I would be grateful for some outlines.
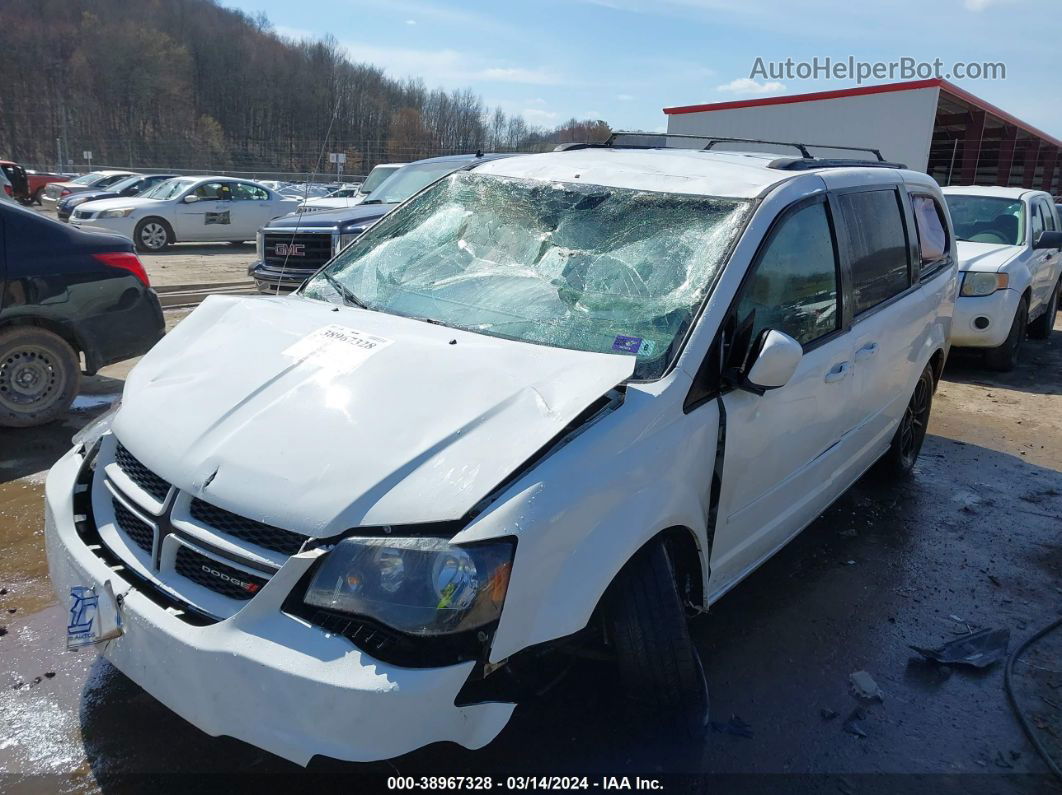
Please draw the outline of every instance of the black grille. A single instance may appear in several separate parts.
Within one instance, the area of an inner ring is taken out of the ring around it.
[[[135,484],[158,500],[163,501],[169,492],[170,484],[152,472],[130,453],[122,444],[118,442],[115,453],[115,459],[119,467]]]
[[[263,243],[263,259],[269,266],[284,267],[288,270],[316,270],[332,257],[332,233],[288,232],[265,232]]]
[[[112,502],[117,526],[143,550],[148,554],[152,554],[154,535],[153,529],[141,520],[131,511],[116,499],[112,498]]]
[[[296,554],[307,537],[241,516],[198,499],[193,499],[190,508],[191,516],[202,523],[225,534],[289,556]]]
[[[242,571],[223,564],[186,547],[180,547],[176,553],[175,568],[178,573],[198,584],[230,598],[241,600],[249,600],[266,584],[267,579],[250,575]]]

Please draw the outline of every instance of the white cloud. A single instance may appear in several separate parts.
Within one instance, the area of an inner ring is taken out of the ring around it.
[[[406,19],[404,23],[408,26],[412,26],[417,24],[415,19]]]
[[[1005,2],[1010,2],[1013,0],[965,0],[964,4],[967,10],[978,12],[992,5],[1001,4]]]
[[[546,125],[550,125],[555,124],[559,116],[556,112],[549,111],[539,108],[525,108],[522,112],[523,117],[531,124]]]
[[[485,58],[452,49],[428,50],[399,47],[390,47],[358,42],[345,42],[344,46],[350,59],[383,68],[391,77],[402,78],[410,77],[422,79],[432,85],[463,87],[479,82],[489,82],[532,85],[555,85],[563,81],[560,75],[541,67],[519,66],[492,62]]]
[[[716,91],[747,95],[758,95],[778,93],[784,91],[786,87],[783,83],[772,81],[761,83],[751,78],[737,78],[728,83],[716,87]]]
[[[635,99],[635,97],[629,94],[620,93],[615,96],[618,101],[626,102],[631,101]]]

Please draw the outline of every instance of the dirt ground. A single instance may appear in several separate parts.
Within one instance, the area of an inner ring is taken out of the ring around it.
[[[139,254],[152,285],[157,287],[219,282],[249,281],[247,270],[255,258],[255,247],[252,242],[239,245],[226,245],[191,243],[178,243],[157,254]]]
[[[864,478],[794,541],[692,625],[709,676],[715,729],[703,744],[687,747],[674,738],[647,734],[612,696],[610,675],[598,664],[580,664],[548,695],[518,707],[511,723],[493,743],[478,752],[437,744],[384,764],[358,765],[316,759],[306,771],[230,738],[210,738],[174,715],[92,652],[62,652],[66,614],[50,590],[42,548],[42,489],[47,468],[67,447],[71,433],[117,397],[130,362],[90,378],[66,422],[33,431],[0,431],[0,623],[7,631],[0,639],[0,789],[42,792],[177,790],[226,784],[363,789],[387,775],[443,775],[711,773],[718,792],[1061,792],[1023,733],[1004,694],[1002,664],[981,671],[928,664],[908,646],[935,646],[981,627],[1009,629],[1011,650],[1062,611],[1062,323],[1047,343],[1029,341],[1018,370],[1004,376],[983,370],[977,357],[953,355],[934,399],[930,430],[913,478],[896,484]],[[1020,658],[1015,668],[1015,692],[1037,735],[1062,756],[1062,635],[1060,630]],[[883,700],[865,703],[850,694],[849,675],[867,671],[883,690]],[[151,264],[167,277],[173,253]],[[240,778],[204,778],[210,774],[240,774]]]

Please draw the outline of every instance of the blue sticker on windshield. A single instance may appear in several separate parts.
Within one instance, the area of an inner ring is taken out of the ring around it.
[[[643,338],[621,335],[617,335],[612,345],[612,350],[627,353],[637,354],[642,346]]]

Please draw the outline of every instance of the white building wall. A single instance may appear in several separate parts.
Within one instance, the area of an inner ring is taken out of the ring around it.
[[[887,160],[900,162],[915,170],[926,171],[939,91],[938,87],[777,104],[668,115],[668,133],[711,135],[873,147],[878,148]],[[814,156],[860,157],[856,154],[825,149],[812,149]],[[739,145],[716,144],[719,149],[741,149]],[[798,154],[789,147],[775,150],[785,154]]]

